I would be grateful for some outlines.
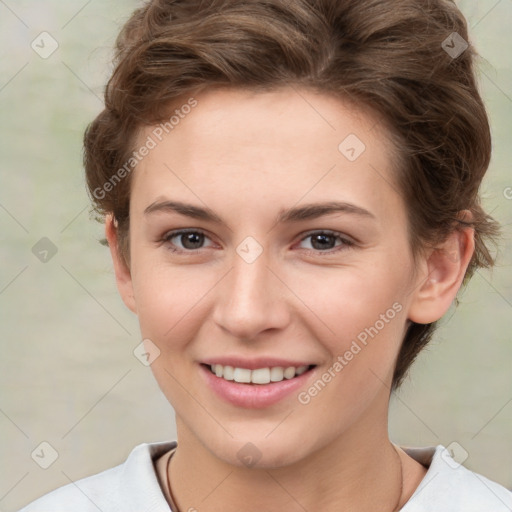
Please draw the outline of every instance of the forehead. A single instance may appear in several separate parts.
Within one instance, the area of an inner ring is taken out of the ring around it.
[[[270,203],[306,201],[356,199],[363,203],[379,203],[383,215],[400,200],[394,174],[394,150],[387,138],[378,117],[331,96],[294,88],[284,88],[271,92],[258,92],[234,89],[223,89],[206,91],[175,105],[169,114],[169,122],[145,128],[137,141],[141,146],[150,140],[152,148],[135,170],[132,199],[142,208],[164,193],[207,203],[222,199],[237,207],[250,206],[264,200]]]
[[[283,87],[272,91],[261,92],[243,89],[227,88],[216,88],[204,91],[193,97],[183,98],[175,103],[160,126],[163,130],[162,137],[171,134],[184,155],[188,150],[193,150],[191,157],[202,157],[205,151],[240,143],[245,150],[250,147],[261,148],[263,144],[267,150],[277,149],[280,154],[292,154],[305,153],[310,148],[317,149],[322,141],[338,156],[338,145],[345,136],[351,134],[371,143],[377,151],[384,151],[387,142],[377,128],[382,124],[382,119],[368,108],[358,108],[339,98],[305,89]],[[144,137],[159,127],[147,127],[143,133]],[[194,101],[194,108],[189,106]],[[195,151],[200,147],[202,152]]]

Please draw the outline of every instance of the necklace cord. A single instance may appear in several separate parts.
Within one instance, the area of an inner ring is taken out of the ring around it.
[[[176,449],[175,447],[169,455],[166,467],[167,488],[170,498],[170,508],[171,512],[180,512],[180,511],[177,506],[176,502],[172,494],[170,483],[170,476],[169,478],[170,470],[170,463],[173,455],[174,455]]]
[[[167,487],[170,498],[170,508],[171,512],[181,512],[178,508],[175,500],[172,494],[170,483],[169,471],[170,467],[170,463],[171,459],[175,452],[176,448],[174,448],[169,457],[167,462],[166,469]],[[399,512],[400,503],[402,499],[403,489],[403,467],[402,460],[398,451],[395,445],[391,443],[394,449],[395,454],[398,458],[399,463],[400,481],[400,489],[397,503],[395,505],[393,508],[393,512]]]
[[[399,512],[400,508],[399,509],[402,498],[403,492],[403,467],[402,460],[399,453],[397,448],[396,447],[393,443],[391,443],[398,458],[399,463],[400,481],[400,489],[397,503],[396,504],[393,509],[393,512]]]

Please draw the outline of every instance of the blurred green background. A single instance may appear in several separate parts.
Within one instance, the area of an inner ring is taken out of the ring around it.
[[[175,438],[173,412],[149,372],[133,355],[133,350],[140,342],[137,319],[123,306],[116,289],[108,251],[97,242],[102,236],[102,226],[91,219],[81,164],[81,141],[84,128],[102,108],[102,91],[110,69],[111,49],[119,28],[139,2],[131,0],[70,0],[66,1],[0,0],[0,321],[2,353],[0,360],[0,511],[13,511],[54,488],[121,463],[136,444]],[[430,347],[420,356],[402,390],[392,399],[390,427],[392,439],[403,446],[414,446],[458,443],[469,455],[464,465],[512,489],[512,358],[511,325],[512,310],[511,235],[512,213],[511,135],[512,121],[512,0],[458,1],[471,27],[472,41],[481,55],[478,65],[481,89],[490,114],[494,139],[494,157],[483,187],[484,205],[506,228],[497,268],[492,272],[479,271],[461,296],[461,305],[450,310]],[[58,459],[45,471],[30,456],[41,442],[48,442],[58,453]],[[38,243],[48,252],[46,264],[36,257],[32,248]]]

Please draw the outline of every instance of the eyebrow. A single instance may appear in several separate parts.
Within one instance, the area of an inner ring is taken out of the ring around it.
[[[294,207],[280,211],[277,217],[276,223],[287,223],[315,219],[327,215],[337,213],[343,213],[365,217],[371,219],[376,219],[375,215],[363,208],[354,204],[347,202],[330,201],[325,203],[313,203],[299,207]],[[221,224],[226,225],[225,221],[208,207],[201,207],[178,201],[165,200],[161,201],[156,201],[147,207],[144,211],[144,216],[158,212],[175,212],[185,216],[201,220],[215,222]]]

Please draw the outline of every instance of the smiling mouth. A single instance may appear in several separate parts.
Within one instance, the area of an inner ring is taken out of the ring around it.
[[[298,367],[291,366],[289,367],[264,367],[251,370],[251,369],[229,366],[225,366],[218,364],[211,365],[201,364],[216,376],[225,380],[242,384],[251,384],[262,385],[280,382],[284,380],[290,380],[303,374],[313,369],[317,365],[306,365]]]

